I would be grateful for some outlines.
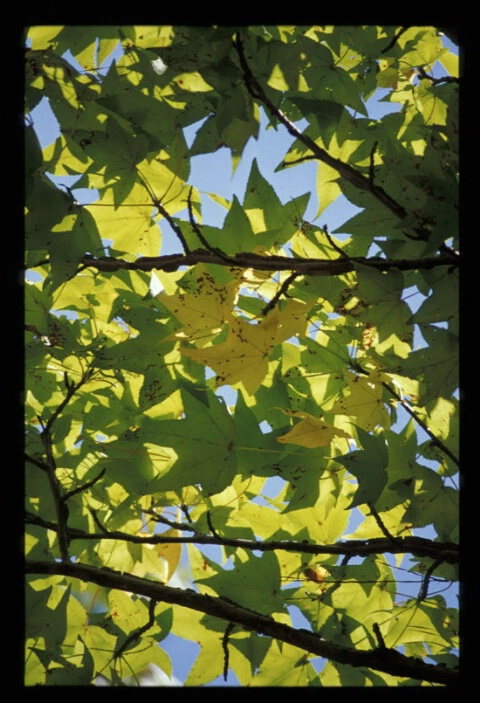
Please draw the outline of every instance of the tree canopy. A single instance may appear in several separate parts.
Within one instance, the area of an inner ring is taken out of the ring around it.
[[[348,686],[447,685],[458,678],[458,233],[458,58],[437,28],[421,26],[41,26],[28,28],[25,41],[26,267],[25,295],[26,685],[138,685],[152,666],[171,676],[177,661],[167,652],[170,634],[200,645],[184,685],[201,686],[220,679],[243,686]],[[254,158],[243,196],[206,192],[191,170],[198,157],[228,152],[233,174],[263,129],[289,142],[275,169],[294,182],[306,164],[317,167],[307,193],[282,198]],[[45,99],[59,124],[59,137],[42,149],[34,114]],[[355,207],[355,214],[334,229],[318,224],[341,198]],[[304,219],[309,201],[319,203],[315,218]]]

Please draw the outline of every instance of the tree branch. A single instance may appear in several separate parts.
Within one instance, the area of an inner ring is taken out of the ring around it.
[[[140,257],[134,262],[107,256],[97,257],[88,254],[83,257],[80,263],[86,267],[91,267],[103,272],[114,272],[121,269],[146,271],[157,270],[174,271],[183,266],[193,266],[203,263],[275,272],[282,271],[292,271],[299,275],[318,276],[338,276],[354,270],[356,264],[364,265],[380,271],[387,271],[394,268],[404,271],[413,270],[430,270],[440,266],[455,267],[459,265],[459,255],[447,253],[438,256],[412,259],[393,259],[356,257],[337,259],[325,259],[279,256],[281,255],[263,256],[246,252],[227,257],[216,254],[208,250],[198,249],[186,254],[174,254],[155,257]]]
[[[289,275],[283,282],[278,290],[269,302],[265,306],[261,311],[261,315],[265,316],[273,309],[278,301],[282,295],[286,295],[288,288],[293,281],[300,275],[294,272]]]
[[[95,540],[122,540],[138,544],[168,544],[172,543],[226,546],[261,552],[280,550],[317,555],[333,555],[364,556],[387,553],[396,554],[411,554],[418,557],[427,557],[454,564],[459,562],[459,548],[457,544],[439,542],[415,536],[395,538],[393,542],[391,536],[383,538],[374,538],[367,540],[351,540],[328,545],[320,545],[303,541],[274,540],[264,541],[222,537],[215,531],[214,536],[198,533],[192,536],[134,535],[117,530],[110,531],[100,524],[98,518],[94,515],[95,521],[101,532],[88,532],[75,528],[68,528],[68,539]],[[31,513],[27,513],[27,522],[41,526],[54,531],[58,531],[58,526]]]
[[[417,598],[417,604],[421,603],[421,602],[427,598],[428,592],[429,583],[433,573],[436,569],[436,568],[442,563],[435,559],[425,573],[423,577],[422,586],[420,590],[419,594]]]
[[[372,503],[368,503],[367,505],[370,510],[371,514],[374,518],[381,531],[384,535],[393,545],[397,544],[399,538],[394,536],[390,533],[386,527],[377,511]]]
[[[383,54],[390,50],[397,42],[400,37],[408,28],[408,26],[402,26],[404,27],[400,27],[399,31],[394,36],[388,44],[380,53]]]
[[[62,561],[69,561],[68,547],[69,543],[67,522],[68,516],[68,509],[62,498],[61,486],[56,475],[56,464],[53,452],[51,433],[51,425],[43,423],[39,417],[39,419],[42,429],[40,436],[45,452],[46,457],[47,475],[53,500],[57,522],[57,531],[60,554]],[[50,419],[55,416],[54,412]]]
[[[149,617],[147,622],[133,631],[117,649],[114,654],[115,659],[119,658],[130,646],[132,644],[138,640],[142,634],[150,629],[155,623],[154,611],[157,604],[157,601],[151,598],[149,604]]]
[[[191,187],[189,193],[188,199],[187,199],[189,219],[192,228],[195,233],[204,247],[212,254],[218,256],[227,263],[231,263],[231,258],[225,254],[219,249],[211,246],[202,233],[199,226],[195,220],[192,207],[191,198],[193,187]]]
[[[454,76],[445,76],[436,78],[426,73],[425,69],[421,66],[416,69],[418,74],[420,78],[428,80],[434,85],[445,83],[459,83],[459,78]]]
[[[106,588],[125,591],[158,601],[179,605],[240,625],[248,629],[297,647],[311,654],[356,667],[364,667],[397,676],[446,685],[456,683],[458,679],[458,670],[425,663],[418,659],[405,656],[394,650],[382,647],[372,650],[357,650],[323,640],[319,635],[304,629],[297,629],[279,622],[227,600],[197,593],[192,590],[175,588],[156,582],[104,568],[98,568],[81,564],[35,561],[26,560],[26,574],[60,575],[96,584]]]

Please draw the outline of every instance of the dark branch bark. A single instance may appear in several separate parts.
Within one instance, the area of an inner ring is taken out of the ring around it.
[[[287,277],[283,282],[278,290],[269,302],[265,306],[261,311],[261,314],[265,316],[273,309],[282,295],[287,295],[288,288],[293,281],[298,277],[298,274],[294,272]]]
[[[57,521],[57,528],[58,542],[60,554],[62,561],[69,561],[69,556],[68,549],[69,543],[67,522],[68,510],[63,500],[61,485],[56,476],[56,464],[53,452],[51,433],[49,422],[44,426],[42,422],[42,431],[40,436],[44,449],[46,457],[47,475],[55,509]]]
[[[355,667],[364,667],[396,676],[446,685],[458,682],[458,670],[445,667],[428,664],[418,659],[405,656],[396,651],[381,646],[372,650],[358,650],[335,644],[322,639],[321,636],[303,629],[296,629],[222,598],[199,594],[189,589],[184,590],[104,568],[100,569],[80,564],[34,561],[26,561],[26,574],[38,574],[61,575],[92,583],[107,588],[130,592],[157,601],[170,603],[192,609],[242,626],[247,629],[292,645],[312,654]]]
[[[405,271],[410,270],[427,270],[442,266],[459,266],[459,256],[448,254],[415,259],[403,259],[393,260],[378,258],[352,257],[333,260],[282,256],[263,256],[252,253],[241,253],[225,258],[208,250],[198,249],[187,254],[174,254],[155,257],[141,257],[132,262],[112,257],[96,257],[86,254],[79,263],[85,267],[91,267],[103,272],[112,272],[122,269],[148,271],[155,270],[174,271],[183,266],[192,266],[203,263],[273,272],[290,271],[299,275],[320,276],[337,276],[354,270],[356,263],[382,271],[387,271],[393,268]]]
[[[409,554],[419,557],[427,557],[449,563],[457,563],[459,558],[459,546],[453,543],[443,543],[419,537],[375,538],[368,540],[353,540],[327,545],[321,545],[305,542],[281,540],[262,541],[232,538],[220,536],[215,532],[214,536],[199,534],[191,536],[167,536],[157,535],[143,536],[129,534],[118,530],[109,531],[104,528],[96,534],[69,527],[68,532],[69,539],[100,540],[110,539],[127,541],[132,543],[145,544],[192,543],[196,544],[228,546],[263,552],[279,550],[317,555],[324,554],[334,555],[363,556],[386,553],[395,554]],[[28,512],[27,522],[38,525],[57,532],[58,526],[54,523],[46,521]]]

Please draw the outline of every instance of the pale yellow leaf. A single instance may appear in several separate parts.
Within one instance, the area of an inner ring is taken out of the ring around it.
[[[345,371],[350,392],[335,404],[331,412],[355,417],[357,425],[368,431],[379,425],[387,429],[390,425],[390,417],[382,399],[383,392],[382,377],[378,371],[374,371],[368,377],[356,375]]]
[[[327,424],[326,422],[307,413],[299,411],[295,412],[285,410],[284,412],[290,416],[303,418],[289,433],[277,438],[277,442],[284,443],[295,444],[303,447],[312,448],[324,446],[329,446],[332,441],[336,437],[344,437],[349,439],[350,435],[341,429]]]

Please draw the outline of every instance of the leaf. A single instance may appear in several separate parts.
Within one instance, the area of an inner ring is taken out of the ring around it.
[[[407,359],[402,360],[392,371],[408,377],[420,380],[420,396],[417,402],[420,406],[424,405],[439,397],[446,397],[455,391],[458,387],[458,364],[459,356],[458,337],[447,330],[438,327],[426,326],[422,332],[429,346],[412,352]],[[391,367],[387,366],[385,370],[388,372]]]
[[[382,399],[383,394],[382,377],[378,372],[373,372],[366,378],[345,372],[350,393],[336,403],[331,411],[333,414],[338,413],[352,416],[356,418],[356,422],[359,426],[368,431],[374,429],[377,425],[388,428],[390,424],[389,416]]]
[[[341,104],[327,100],[320,100],[312,98],[294,97],[293,101],[306,116],[313,115],[326,148],[328,149],[331,141],[332,137],[338,129],[340,119],[345,108]]]
[[[199,265],[197,269],[196,284],[196,293],[182,293],[170,296],[162,295],[160,300],[175,316],[183,325],[175,334],[174,337],[194,342],[200,347],[206,346],[216,334],[221,331],[229,310],[233,307],[235,301],[238,288],[240,284],[238,280],[233,280],[225,286],[220,286],[213,277],[203,266]]]
[[[266,655],[259,670],[252,679],[252,685],[257,686],[296,687],[305,687],[313,685],[317,685],[317,675],[313,666],[308,660],[307,656],[301,653],[298,649],[287,644],[280,645],[274,641]]]
[[[212,576],[206,579],[199,579],[198,581],[222,596],[242,606],[266,615],[279,611],[283,612],[283,607],[277,597],[280,586],[280,573],[277,559],[274,554],[266,552],[259,557],[252,555],[241,555],[237,553],[233,570]]]
[[[277,438],[277,442],[296,444],[301,446],[313,448],[313,447],[328,446],[337,436],[340,437],[350,438],[349,434],[339,428],[327,424],[321,419],[302,412],[295,412],[284,410],[285,413],[294,417],[299,417],[303,419],[287,434]]]
[[[445,646],[450,646],[458,640],[454,629],[450,623],[440,598],[418,604],[407,601],[403,606],[395,608],[389,621],[390,626],[385,636],[385,645],[390,647],[409,642],[419,642],[441,644]]]
[[[276,309],[257,324],[252,324],[232,315],[228,315],[229,329],[227,340],[220,344],[200,350],[182,349],[183,354],[212,368],[217,374],[217,386],[241,382],[247,392],[251,395],[257,390],[268,372],[268,356],[280,342],[304,330],[306,322],[300,311],[306,311],[307,306],[297,301],[290,301],[282,311]]]
[[[387,482],[388,450],[382,437],[370,435],[358,427],[359,438],[363,449],[351,452],[335,459],[358,479],[358,487],[349,509],[365,503],[375,505]]]
[[[186,416],[182,419],[154,422],[145,427],[141,437],[158,445],[171,448],[178,458],[161,469],[161,474],[155,481],[155,490],[175,490],[194,484],[199,484],[207,495],[217,494],[230,484],[235,473],[234,436],[234,427],[232,419],[222,401],[212,396],[207,406],[186,391],[181,391]]]
[[[458,50],[433,26],[266,25],[246,26],[143,25],[30,27],[25,30],[25,548],[27,573],[24,683],[29,686],[147,686],[168,679],[172,685],[395,687],[455,684],[458,660],[459,424],[458,328],[459,174],[459,113]],[[304,641],[309,632],[329,656],[320,659]],[[402,553],[392,555],[387,535],[402,540]],[[252,267],[259,255],[271,266],[269,271]],[[239,611],[230,624],[223,617],[226,607]],[[190,191],[195,227],[187,207]],[[382,637],[390,656],[381,656]]]
[[[180,561],[182,550],[182,545],[179,543],[175,543],[167,544],[160,544],[155,547],[155,551],[161,561],[165,564],[163,578],[164,582],[168,583],[175,573]],[[165,531],[164,536],[167,537],[171,535],[178,538],[181,534],[176,530],[172,529]]]

